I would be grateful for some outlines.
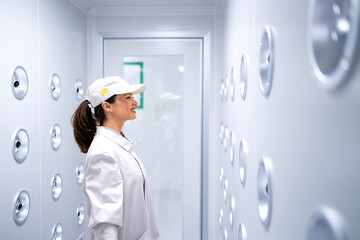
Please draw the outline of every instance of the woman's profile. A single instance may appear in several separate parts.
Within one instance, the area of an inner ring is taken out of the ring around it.
[[[135,107],[139,104],[134,100],[133,95],[145,91],[145,84],[130,84],[118,76],[113,76],[96,80],[89,87],[86,94],[86,99],[79,106],[74,113],[72,119],[75,140],[82,152],[86,153],[85,172],[83,188],[88,216],[88,240],[105,240],[120,239],[133,240],[144,239],[151,240],[160,238],[153,209],[147,175],[143,165],[132,148],[132,141],[122,131],[123,126],[126,121],[136,119]]]

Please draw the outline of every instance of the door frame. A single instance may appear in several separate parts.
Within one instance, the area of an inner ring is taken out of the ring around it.
[[[96,31],[89,33],[88,49],[89,51],[88,74],[88,84],[104,76],[104,41],[109,38],[128,39],[202,39],[202,77],[201,81],[202,91],[201,107],[202,105],[201,120],[201,147],[200,154],[201,158],[200,165],[201,170],[200,183],[201,192],[200,203],[200,239],[208,239],[209,231],[209,222],[211,225],[211,219],[209,219],[209,144],[209,123],[210,119],[209,110],[211,91],[211,33],[208,31],[182,31],[170,32],[148,31],[110,31],[108,32]]]

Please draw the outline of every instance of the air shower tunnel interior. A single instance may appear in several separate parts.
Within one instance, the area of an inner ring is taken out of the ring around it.
[[[80,152],[73,138],[70,119],[78,104],[83,100],[88,84],[103,75],[101,37],[187,38],[200,33],[209,36],[204,42],[202,96],[202,172],[198,173],[202,183],[201,197],[201,234],[197,239],[315,239],[355,240],[359,235],[360,192],[356,185],[360,180],[360,133],[360,104],[359,17],[359,0],[335,1],[311,0],[305,1],[263,0],[255,1],[233,0],[206,1],[206,5],[168,6],[162,10],[143,6],[108,9],[96,6],[93,1],[13,0],[0,8],[1,29],[4,34],[1,41],[0,100],[2,112],[0,144],[2,164],[0,210],[0,239],[57,239],[86,239],[86,210],[82,190],[85,155]]]

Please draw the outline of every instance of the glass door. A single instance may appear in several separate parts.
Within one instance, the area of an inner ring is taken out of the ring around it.
[[[201,87],[202,82],[201,47],[202,43],[200,39],[174,40],[155,39],[139,40],[106,39],[104,43],[104,76],[119,75],[133,83],[144,83],[148,85],[145,92],[136,96],[138,102],[137,113],[137,119],[126,123],[124,127],[124,132],[135,141],[135,149],[145,166],[148,174],[152,193],[153,202],[157,218],[161,239],[200,239],[201,217],[200,209],[201,203],[201,103],[202,96]]]

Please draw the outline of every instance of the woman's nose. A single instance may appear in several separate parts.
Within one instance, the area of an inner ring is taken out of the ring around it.
[[[133,105],[136,106],[138,105],[138,103],[134,98],[133,100]]]

